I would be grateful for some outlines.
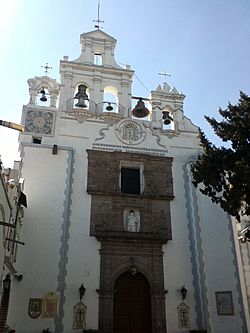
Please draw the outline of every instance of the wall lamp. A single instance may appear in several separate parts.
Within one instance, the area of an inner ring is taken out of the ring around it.
[[[23,276],[22,274],[18,274],[20,275],[16,275],[14,276],[16,280],[20,282],[21,280],[22,282]]]
[[[82,283],[79,289],[80,301],[81,301],[86,291],[86,288],[85,288],[83,283]]]
[[[182,300],[184,300],[186,298],[188,290],[187,289],[185,286],[186,285],[182,285],[180,289],[181,297],[182,295]]]
[[[10,274],[8,273],[3,281],[3,289],[6,291],[10,290],[11,282]]]

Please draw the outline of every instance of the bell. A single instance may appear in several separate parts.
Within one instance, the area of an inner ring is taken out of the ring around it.
[[[147,117],[150,113],[150,111],[145,107],[145,103],[143,102],[142,98],[140,98],[135,107],[132,111],[132,115],[137,118],[142,118]]]
[[[88,107],[87,106],[85,102],[86,99],[88,99],[88,95],[86,93],[87,86],[85,85],[79,85],[78,87],[78,91],[75,96],[74,98],[79,100],[78,101],[75,105],[77,107],[84,108]]]
[[[42,88],[40,92],[42,95],[40,99],[40,101],[44,102],[48,101],[47,100],[46,94],[44,88]]]
[[[174,119],[170,116],[168,111],[163,111],[162,113],[162,117],[164,121],[163,120],[164,125],[169,125],[173,120]]]
[[[106,108],[107,111],[113,111],[113,108],[110,102],[109,104],[108,102],[108,106]]]
[[[82,97],[80,97],[79,100],[75,105],[77,107],[82,108],[86,108],[87,106],[85,103],[85,99]]]

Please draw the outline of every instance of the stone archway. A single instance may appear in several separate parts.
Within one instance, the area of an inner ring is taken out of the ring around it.
[[[131,269],[134,265],[139,278],[144,289],[142,287],[142,294],[147,294],[149,298],[148,301],[151,310],[150,314],[151,330],[143,332],[150,333],[166,333],[165,293],[164,286],[163,266],[162,255],[162,244],[155,242],[137,241],[135,247],[135,242],[128,240],[110,240],[102,240],[100,254],[101,254],[100,289],[98,290],[99,296],[99,333],[115,333],[113,325],[115,321],[114,316],[122,315],[122,308],[118,314],[114,313],[115,307],[113,302],[117,302],[117,285],[119,288],[119,281],[125,284],[124,288],[133,292],[134,286],[126,286],[126,284],[139,283],[139,281],[129,279],[128,274],[131,274]],[[126,329],[126,331],[119,330],[119,333],[124,332],[133,332]],[[123,298],[122,302],[125,304],[129,301]],[[126,274],[129,281],[124,281]]]
[[[113,313],[113,333],[152,333],[151,324],[151,303],[150,286],[147,280],[143,274],[138,272],[135,274],[131,274],[131,272],[125,272],[119,276],[115,283],[114,290]]]

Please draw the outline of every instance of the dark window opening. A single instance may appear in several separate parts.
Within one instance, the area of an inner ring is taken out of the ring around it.
[[[32,143],[37,144],[41,144],[42,140],[42,138],[34,137],[32,139]]]
[[[140,171],[139,169],[127,168],[121,168],[121,191],[122,193],[133,194],[140,194]]]

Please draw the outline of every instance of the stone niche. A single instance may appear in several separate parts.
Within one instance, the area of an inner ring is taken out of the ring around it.
[[[140,239],[161,239],[163,243],[172,238],[171,237],[170,201],[173,199],[172,167],[172,158],[140,154],[116,152],[109,152],[94,150],[88,150],[88,181],[87,192],[92,195],[90,233],[91,236],[102,237],[118,237]],[[124,193],[122,188],[121,177],[123,167],[127,169],[133,169],[138,170],[139,193]],[[129,232],[124,225],[124,217],[128,211],[133,211],[137,217],[140,217],[140,225],[135,232]]]

